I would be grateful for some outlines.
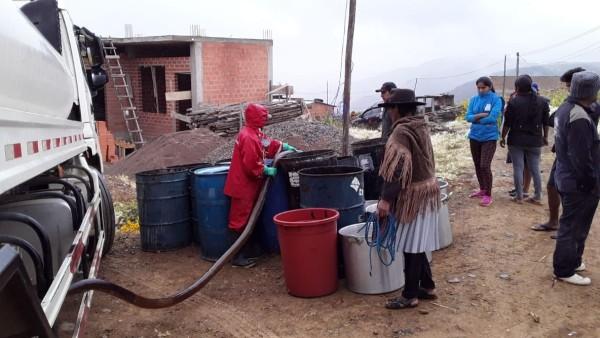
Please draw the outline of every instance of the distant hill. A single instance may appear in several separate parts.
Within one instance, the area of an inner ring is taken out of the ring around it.
[[[482,74],[490,74],[502,69],[502,63],[496,63],[490,67],[488,56],[475,55],[467,59],[449,58],[445,58],[429,61],[417,66],[400,68],[375,75],[369,78],[357,79],[353,79],[352,86],[352,110],[362,110],[368,108],[374,103],[380,101],[380,96],[373,91],[380,86],[383,82],[390,81],[395,82],[398,87],[409,88],[414,88],[415,84],[415,78],[419,77],[416,89],[417,95],[429,95],[447,92],[461,84],[471,80],[471,78],[479,76]],[[472,72],[473,69],[480,69],[482,71]]]
[[[530,74],[535,80],[535,76],[559,76],[569,69],[571,69],[579,66],[592,71],[600,73],[600,62],[586,62],[582,63],[560,63],[530,66],[520,69],[520,74]],[[476,81],[477,77],[473,77],[472,79],[453,89],[449,92],[455,95],[455,102],[459,103],[464,100],[467,100],[471,97],[476,94],[476,90],[474,81]],[[515,75],[516,71],[514,68],[507,70],[507,74]],[[494,72],[492,76],[502,76],[503,72]],[[511,84],[507,82],[507,88],[512,88]]]

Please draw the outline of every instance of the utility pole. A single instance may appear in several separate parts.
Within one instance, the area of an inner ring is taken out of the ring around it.
[[[516,55],[517,56],[516,71],[516,77],[520,76],[519,75],[520,58],[520,54],[518,51]]]
[[[326,103],[329,104],[330,104],[329,100],[328,91],[328,81],[326,81]]]
[[[343,97],[343,125],[342,156],[348,156],[349,152],[349,136],[350,114],[350,102],[351,82],[352,60],[353,39],[355,22],[356,0],[349,0],[349,10],[348,23],[346,47],[345,68],[345,79]]]
[[[505,97],[506,79],[506,75],[507,61],[507,57],[505,54],[504,59],[504,65],[503,80],[502,95],[503,99]]]
[[[415,78],[415,82],[413,91],[416,93],[416,90],[418,82],[418,78]]]

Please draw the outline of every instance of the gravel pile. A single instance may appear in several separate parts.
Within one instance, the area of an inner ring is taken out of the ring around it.
[[[200,128],[186,131],[172,133],[163,135],[154,140],[124,159],[111,166],[107,167],[107,174],[112,175],[123,175],[132,176],[139,172],[149,170],[165,168],[169,166],[182,165],[203,162],[209,153],[228,140],[218,136],[214,133],[207,129]]]
[[[332,149],[341,154],[342,142],[342,130],[334,126],[316,122],[308,122],[300,119],[296,119],[266,127],[264,131],[267,136],[290,144],[301,150],[307,151],[312,150]],[[235,142],[235,138],[231,138],[211,152],[205,159],[206,162],[215,162],[219,160],[231,158],[231,156]],[[351,143],[357,140],[350,136]]]

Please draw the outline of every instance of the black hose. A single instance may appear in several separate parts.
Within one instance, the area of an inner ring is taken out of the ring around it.
[[[123,287],[101,279],[87,279],[79,281],[70,286],[69,293],[79,293],[94,290],[109,294],[138,307],[155,309],[169,307],[177,304],[192,296],[205,286],[223,267],[226,263],[232,259],[249,239],[256,226],[256,221],[262,210],[268,189],[273,178],[267,176],[249,218],[247,226],[232,246],[196,281],[184,289],[179,291],[173,295],[162,298],[149,298],[141,296]],[[278,159],[286,155],[287,151],[277,156],[273,165],[276,166]]]
[[[86,208],[86,204],[83,200],[83,197],[80,191],[71,183],[67,181],[61,180],[60,178],[52,177],[39,177],[31,180],[25,183],[28,186],[37,185],[41,185],[58,184],[64,186],[68,190],[72,192],[75,198],[80,219],[83,219],[85,212]]]
[[[66,169],[76,169],[84,171],[88,177],[88,180],[90,188],[90,195],[93,197],[95,194],[95,190],[93,178],[93,174],[91,170],[82,166],[69,164],[62,166]],[[91,203],[91,198],[90,201]]]
[[[40,255],[34,247],[28,242],[20,238],[0,234],[0,244],[3,243],[9,244],[17,246],[25,251],[31,257],[35,269],[36,279],[36,284],[38,296],[41,300],[46,292],[49,286],[44,276],[44,264],[42,259]]]
[[[44,265],[44,276],[49,284],[53,279],[53,266],[51,250],[49,237],[45,230],[41,226],[36,220],[29,216],[20,213],[10,212],[0,212],[0,220],[10,221],[14,221],[28,225],[37,235],[40,241],[42,248],[43,259]]]
[[[88,199],[87,203],[92,202],[94,195],[93,197],[91,186],[83,178],[75,175],[67,174],[69,175],[64,175],[63,174],[62,179],[71,178],[69,179],[74,179],[80,182],[85,186],[88,198]]]

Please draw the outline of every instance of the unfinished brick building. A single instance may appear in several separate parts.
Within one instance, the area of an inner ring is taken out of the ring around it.
[[[127,81],[131,86],[140,125],[144,138],[148,141],[163,134],[185,129],[184,125],[170,116],[171,112],[185,113],[186,109],[199,103],[222,104],[264,100],[272,82],[272,40],[220,38],[189,36],[160,36],[152,37],[118,38],[113,39]],[[98,96],[97,109],[103,110],[108,129],[118,139],[129,139],[123,115],[112,84],[110,82]]]

